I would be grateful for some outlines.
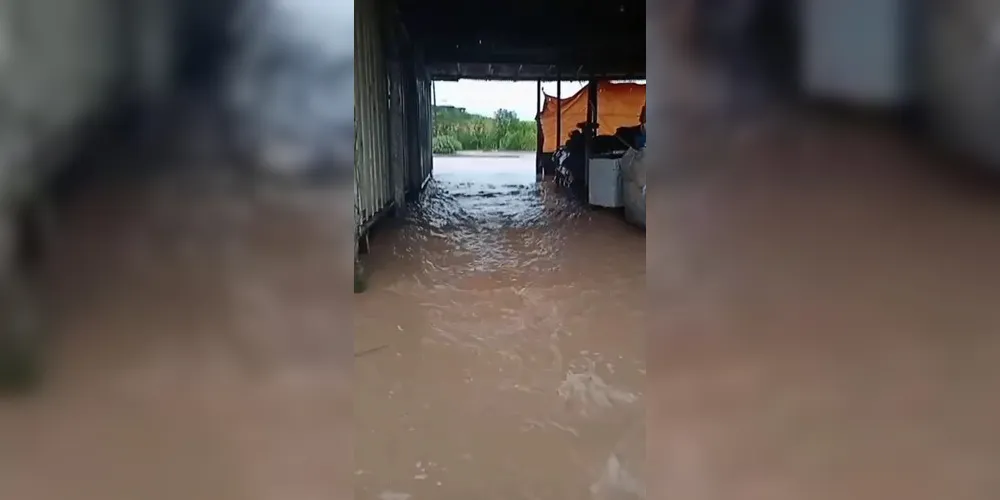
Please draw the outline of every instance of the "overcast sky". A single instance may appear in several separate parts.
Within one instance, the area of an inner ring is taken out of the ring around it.
[[[522,120],[533,120],[536,113],[536,82],[510,82],[467,80],[454,81],[435,81],[437,104],[464,107],[471,113],[490,116],[499,108],[514,110]],[[569,97],[581,89],[586,82],[562,82],[562,97]],[[556,83],[543,83],[543,91],[549,95],[556,96]]]

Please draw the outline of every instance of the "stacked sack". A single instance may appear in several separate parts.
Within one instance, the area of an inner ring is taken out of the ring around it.
[[[645,228],[646,224],[646,167],[644,159],[645,148],[641,150],[631,149],[620,159],[622,175],[622,187],[625,209],[625,218],[630,223]]]

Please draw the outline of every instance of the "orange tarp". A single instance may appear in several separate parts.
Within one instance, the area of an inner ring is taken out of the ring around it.
[[[617,128],[635,126],[639,124],[639,117],[646,100],[646,88],[645,84],[600,82],[598,86],[598,134],[613,134]],[[557,106],[560,100],[556,97],[546,95],[540,117],[544,141],[543,152],[554,152],[558,146],[566,143],[572,131],[577,130],[577,124],[587,121],[587,95],[588,85],[572,96],[561,100],[561,139],[556,143]]]

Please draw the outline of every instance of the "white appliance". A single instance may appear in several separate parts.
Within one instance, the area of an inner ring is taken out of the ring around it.
[[[624,206],[622,194],[621,171],[619,158],[592,158],[589,165],[588,178],[588,198],[591,205],[610,208],[619,208]]]

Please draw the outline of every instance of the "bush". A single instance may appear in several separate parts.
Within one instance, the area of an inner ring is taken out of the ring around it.
[[[433,137],[432,148],[434,154],[453,154],[463,149],[462,143],[455,137],[448,135],[441,136]]]
[[[513,111],[500,109],[491,117],[469,114],[464,109],[438,105],[435,109],[435,115],[433,128],[434,138],[433,144],[435,154],[449,154],[461,150],[494,151],[532,151],[536,148],[537,126],[536,122],[519,120]],[[457,140],[457,144],[451,145],[451,139]]]
[[[533,129],[526,129],[522,126],[520,129],[512,130],[508,132],[499,139],[499,149],[507,151],[533,151],[536,147],[536,131]]]

